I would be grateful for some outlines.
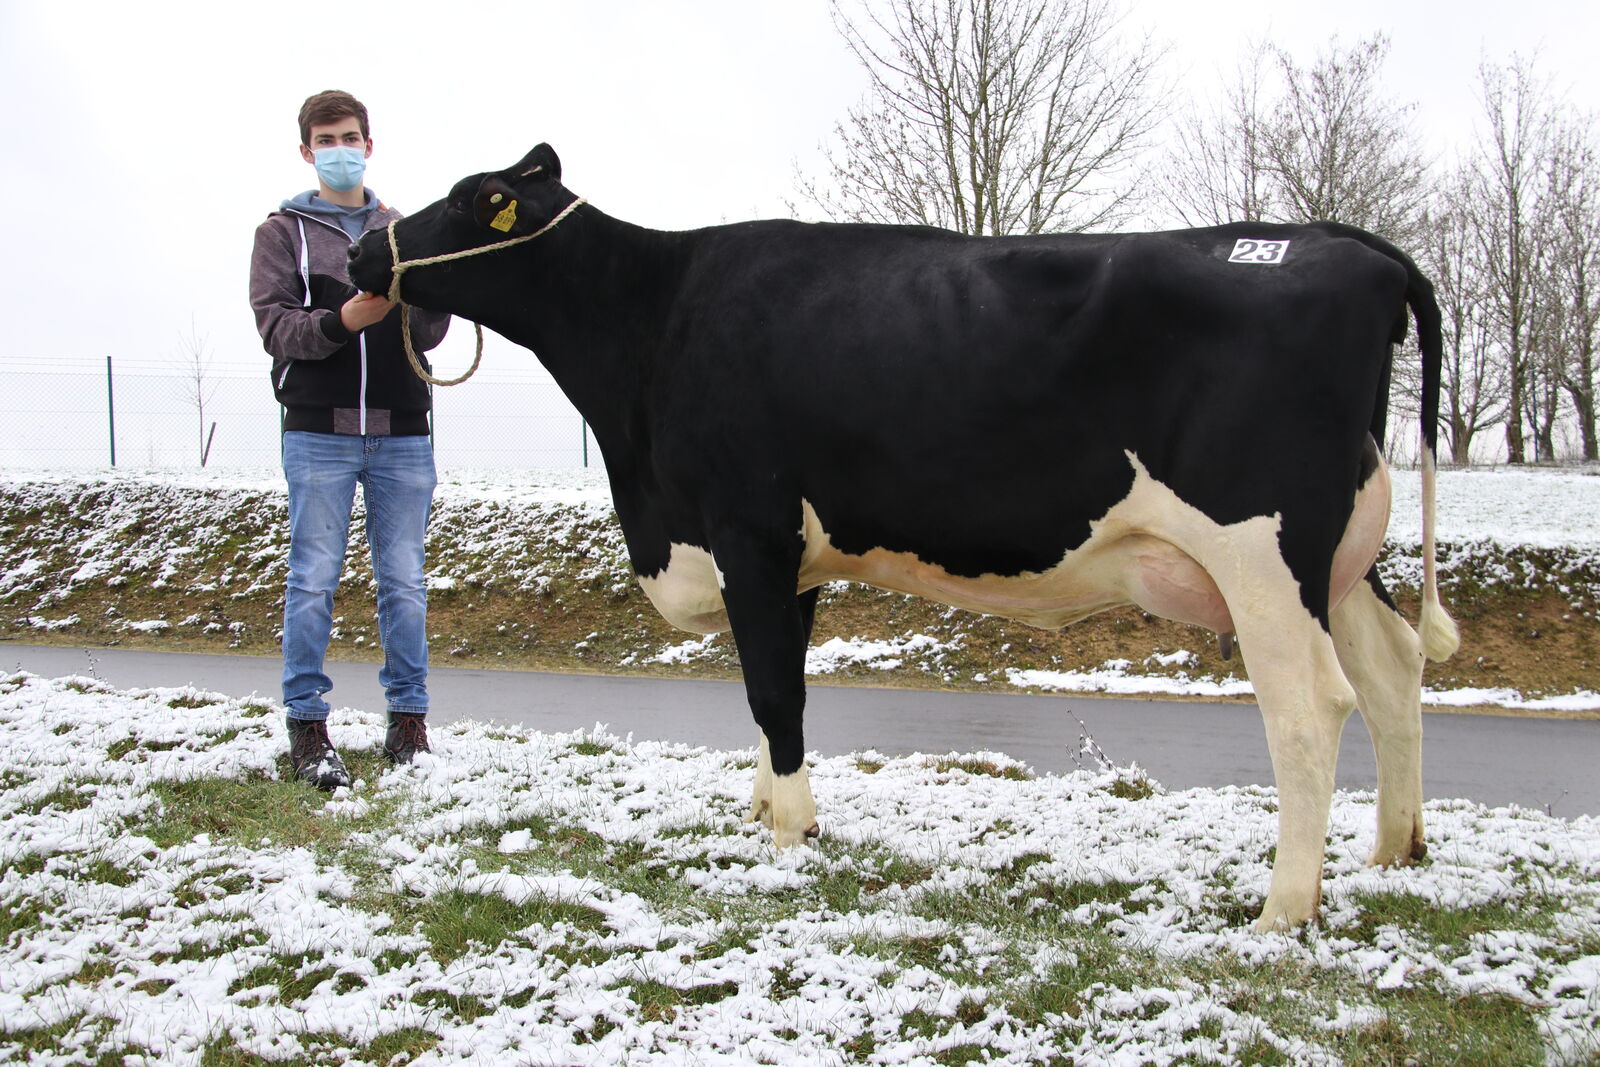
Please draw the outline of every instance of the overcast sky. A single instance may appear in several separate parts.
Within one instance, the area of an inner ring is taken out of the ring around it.
[[[247,272],[253,229],[282,200],[316,183],[297,153],[296,109],[309,93],[326,88],[349,89],[370,107],[375,145],[368,186],[401,211],[421,209],[466,174],[508,165],[539,140],[551,142],[563,159],[566,184],[611,214],[645,225],[678,228],[788,213],[796,166],[815,171],[819,146],[866,85],[833,29],[823,0],[612,0],[585,4],[440,2],[321,3],[317,5],[0,0],[0,91],[3,95],[4,321],[0,366],[103,365],[105,356],[178,365],[191,317],[220,365],[261,367],[266,406],[266,364],[247,304]],[[1147,30],[1171,47],[1165,71],[1180,99],[1211,93],[1251,39],[1268,38],[1307,59],[1335,32],[1347,43],[1381,29],[1393,39],[1386,77],[1394,97],[1418,104],[1418,128],[1441,151],[1472,136],[1479,56],[1496,61],[1541,48],[1541,67],[1581,107],[1600,109],[1600,77],[1592,52],[1600,33],[1600,5],[1590,0],[1520,0],[1516,3],[1356,0],[1324,5],[1264,0],[1129,0],[1128,30]],[[532,357],[491,347],[486,369],[506,369]],[[470,331],[460,329],[451,344],[470,345]],[[455,373],[454,353],[439,364]]]

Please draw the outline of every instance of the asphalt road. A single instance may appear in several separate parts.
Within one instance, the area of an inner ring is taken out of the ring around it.
[[[1260,712],[1254,705],[864,688],[812,683],[806,715],[807,748],[827,756],[869,749],[890,754],[1002,751],[1044,773],[1068,770],[1084,729],[1115,764],[1137,763],[1169,789],[1273,783]],[[434,667],[429,678],[434,717],[503,721],[549,732],[605,725],[616,734],[724,749],[752,748],[758,737],[739,683]],[[1426,797],[1464,798],[1492,805],[1516,804],[1565,816],[1600,815],[1600,722],[1432,712],[1425,714],[1424,787]],[[120,688],[192,686],[233,696],[278,697],[280,662],[277,658],[8,644],[0,647],[0,665],[50,677],[90,675]],[[329,663],[333,706],[380,710],[384,703],[375,663]],[[1376,785],[1373,755],[1363,723],[1353,714],[1343,736],[1337,782],[1342,789],[1371,789]]]

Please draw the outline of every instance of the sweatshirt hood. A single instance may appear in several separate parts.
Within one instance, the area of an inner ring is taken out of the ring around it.
[[[349,208],[329,202],[317,196],[315,191],[307,190],[288,200],[284,200],[279,210],[315,216],[344,231],[353,241],[359,238],[372,214],[381,208],[381,204],[369,188],[364,193],[364,203],[359,207]]]
[[[347,208],[327,201],[317,196],[315,190],[307,190],[281,203],[280,210],[287,211],[291,210],[314,215],[324,216],[333,221],[344,215],[366,213],[377,207],[379,202],[371,189],[364,189],[364,205],[356,208]]]

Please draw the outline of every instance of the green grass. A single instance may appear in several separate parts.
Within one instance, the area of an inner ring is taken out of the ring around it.
[[[291,1005],[312,995],[321,984],[334,978],[337,972],[335,967],[322,962],[320,958],[309,954],[282,958],[255,968],[235,979],[227,988],[230,995],[266,986],[273,987],[275,999],[286,1005]]]
[[[246,780],[206,779],[154,783],[150,790],[160,801],[159,815],[141,831],[159,847],[168,848],[190,842],[200,834],[252,844],[266,838],[282,847],[314,847],[343,840],[344,830],[321,815],[318,810],[327,798],[306,788],[302,783],[260,777]]]
[[[1362,911],[1361,922],[1350,932],[1368,940],[1377,929],[1385,925],[1396,925],[1446,947],[1459,948],[1473,935],[1499,930],[1511,930],[1542,933],[1550,929],[1549,915],[1559,903],[1539,900],[1537,906],[1496,902],[1461,908],[1442,908],[1411,893],[1363,894],[1355,898]]]
[[[532,927],[548,929],[563,928],[570,933],[570,939],[581,945],[584,933],[599,933],[604,927],[604,913],[585,905],[537,897],[516,904],[497,894],[483,894],[460,890],[447,890],[411,906],[402,914],[415,918],[416,928],[427,940],[434,957],[444,963],[456,960],[470,948],[490,949],[508,937],[514,937]]]
[[[107,1020],[78,1014],[42,1029],[27,1032],[23,1049],[44,1053],[63,1048],[75,1049],[74,1063],[95,1067],[124,1067],[126,1056],[141,1051],[137,1046],[116,1041],[112,1034],[113,1025]]]
[[[1380,1023],[1354,1031],[1337,1046],[1352,1064],[1414,1064],[1418,1067],[1537,1067],[1545,1062],[1533,1008],[1509,998],[1493,995],[1454,997],[1427,990],[1406,990],[1380,1000],[1385,1013]]]
[[[644,980],[621,987],[631,1000],[639,1006],[640,1017],[648,1021],[669,1021],[676,1018],[680,1010],[686,1007],[716,1003],[739,992],[739,987],[733,982],[708,983],[681,988],[652,980]]]
[[[36,800],[19,805],[17,811],[22,814],[40,815],[50,810],[65,812],[83,810],[90,806],[92,799],[82,788],[63,785],[52,790]]]
[[[204,833],[215,839],[254,844],[267,837],[275,846],[335,850],[351,832],[379,825],[393,818],[392,802],[378,800],[373,812],[360,820],[331,820],[320,810],[329,798],[290,777],[287,757],[278,759],[278,778],[259,776],[242,779],[207,778],[153,783],[150,790],[160,801],[159,814],[141,831],[160,847],[166,848],[185,843]],[[342,754],[354,779],[374,779],[389,766],[381,754],[373,751],[348,750]]]
[[[286,1059],[267,1059],[241,1050],[225,1041],[215,1041],[205,1047],[200,1062],[204,1067],[310,1067],[353,1059],[363,1063],[403,1067],[434,1048],[439,1042],[438,1036],[423,1029],[407,1028],[387,1033],[364,1045],[353,1047],[339,1034],[306,1034],[300,1040],[301,1046],[309,1046],[308,1055]]]
[[[958,771],[975,776],[995,777],[1016,781],[1028,781],[1035,776],[1024,767],[1013,764],[1002,765],[990,760],[985,760],[972,757],[942,758],[931,764],[937,772],[943,774]]]

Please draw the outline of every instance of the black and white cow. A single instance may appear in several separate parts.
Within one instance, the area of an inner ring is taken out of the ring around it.
[[[1124,603],[1238,640],[1262,710],[1280,796],[1279,846],[1259,928],[1295,925],[1316,917],[1337,748],[1347,714],[1359,706],[1375,743],[1380,780],[1374,864],[1406,863],[1423,855],[1420,678],[1424,657],[1445,658],[1457,642],[1432,576],[1432,465],[1440,368],[1439,316],[1428,280],[1388,242],[1348,226],[1247,224],[1157,233],[974,238],[929,228],[758,221],[677,233],[638,228],[582,203],[564,188],[555,152],[542,144],[511,169],[464,178],[445,199],[352,247],[351,278],[365,290],[390,290],[397,247],[405,302],[478,321],[535,352],[595,431],[638,580],[665,619],[695,633],[733,632],[761,742],[751,810],[785,847],[819,833],[803,748],[804,660],[820,584],[842,578],[1053,629]],[[1380,456],[1393,345],[1405,335],[1408,307],[1418,321],[1423,357],[1425,586],[1420,638],[1397,613],[1373,567],[1389,518],[1389,477]]]

